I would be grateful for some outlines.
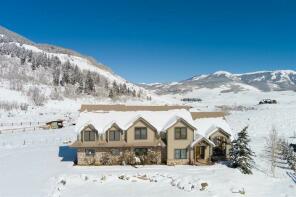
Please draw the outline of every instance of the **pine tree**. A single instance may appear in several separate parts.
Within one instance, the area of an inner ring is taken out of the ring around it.
[[[107,92],[109,89],[109,82],[106,80],[105,79],[104,87]]]
[[[53,71],[53,84],[54,86],[58,86],[60,82],[60,70],[57,68],[56,67]]]
[[[71,76],[70,84],[71,83],[72,85],[76,85],[75,84],[80,82],[81,80],[81,73],[77,65],[75,65],[73,72]]]
[[[248,127],[245,127],[242,131],[238,133],[238,136],[236,140],[233,140],[231,149],[230,150],[230,160],[233,168],[239,168],[243,174],[252,174],[252,172],[251,170],[253,166],[254,162],[252,157],[254,156],[254,152],[250,149],[249,144],[250,140],[247,131]]]
[[[107,95],[111,98],[114,98],[114,94],[112,89],[109,90],[109,95]]]
[[[64,85],[69,83],[70,82],[70,78],[68,72],[68,71],[63,70],[63,73],[61,81],[63,83],[60,85]]]
[[[92,72],[88,71],[86,76],[85,85],[85,92],[90,94],[90,93],[94,92],[94,83],[93,79],[91,75],[91,73]]]
[[[132,96],[135,97],[136,97],[136,91],[134,89],[132,92]]]
[[[68,84],[70,83],[70,77],[69,73],[71,69],[71,65],[69,61],[66,61],[62,68],[63,73],[62,76],[62,82],[63,84],[61,85]]]
[[[287,146],[287,155],[286,159],[288,164],[291,168],[292,170],[296,171],[296,153],[294,151],[293,147],[289,146]]]
[[[78,86],[76,90],[77,93],[79,94],[83,93],[84,87],[83,81],[81,80],[79,81],[78,82]]]
[[[113,81],[112,88],[113,92],[113,96],[118,96],[120,92],[119,86],[117,85],[116,81]]]

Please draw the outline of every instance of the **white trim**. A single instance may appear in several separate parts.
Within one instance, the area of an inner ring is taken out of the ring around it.
[[[205,141],[214,147],[215,147],[215,144],[210,140],[202,136],[200,136],[192,142],[190,146],[192,148],[198,143],[202,141],[203,139]]]

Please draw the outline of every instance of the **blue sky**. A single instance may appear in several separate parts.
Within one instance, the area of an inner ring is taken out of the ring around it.
[[[33,0],[19,1],[1,1],[0,24],[36,42],[48,43],[73,49],[83,54],[95,57],[99,61],[112,68],[116,73],[133,82],[161,82],[182,80],[196,74],[209,73],[219,70],[226,70],[232,72],[247,72],[259,70],[290,69],[296,69],[296,1],[290,0],[230,1],[213,0],[195,1],[140,0],[128,1],[121,0],[113,1],[86,0],[64,1],[60,0],[42,1]]]

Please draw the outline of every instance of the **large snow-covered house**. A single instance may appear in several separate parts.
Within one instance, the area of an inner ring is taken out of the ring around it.
[[[159,164],[177,165],[178,164],[209,164],[214,160],[228,158],[231,139],[231,130],[224,117],[223,112],[192,112],[188,106],[137,106],[115,105],[83,105],[76,125],[77,139],[71,146],[77,148],[77,165],[88,165],[92,164],[96,165],[117,164],[121,164],[127,155],[135,155],[136,159],[149,154],[153,158],[154,163]]]

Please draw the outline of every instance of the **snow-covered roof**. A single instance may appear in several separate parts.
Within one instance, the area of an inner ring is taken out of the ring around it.
[[[126,130],[134,124],[137,120],[141,119],[145,121],[149,124],[158,132],[165,131],[172,126],[178,121],[183,121],[187,124],[194,129],[195,135],[195,140],[199,141],[204,138],[206,138],[208,143],[213,144],[209,139],[210,135],[217,131],[218,129],[222,129],[226,133],[233,137],[231,130],[227,122],[223,117],[209,118],[202,118],[193,120],[192,115],[189,110],[183,109],[173,109],[175,110],[161,111],[103,111],[89,112],[85,111],[80,113],[76,127],[76,132],[80,133],[86,126],[91,125],[100,133],[104,133],[114,125],[118,127],[122,130]]]
[[[198,143],[202,141],[203,140],[207,142],[209,144],[213,146],[215,146],[215,144],[210,140],[206,138],[201,135],[197,135],[195,139],[191,144],[190,146],[193,147]]]
[[[217,131],[217,129],[221,129],[225,132],[231,136],[233,136],[232,133],[231,129],[229,125],[223,117],[219,117],[215,118],[205,118],[197,119],[194,121],[194,125],[197,129],[197,133],[200,135],[204,136],[205,138],[209,138],[210,135]]]
[[[107,112],[103,111],[91,112],[84,112],[80,113],[76,127],[76,132],[79,133],[85,126],[92,125],[99,133],[103,133],[107,130],[115,123],[119,128],[123,130],[127,130],[136,121],[140,118],[144,119],[146,121],[150,124],[159,132],[164,131],[170,127],[174,124],[180,119],[185,121],[189,124],[194,128],[194,122],[191,115],[189,111],[185,109],[174,109],[176,110],[160,111],[125,111],[127,112],[119,111],[111,111]]]

